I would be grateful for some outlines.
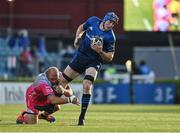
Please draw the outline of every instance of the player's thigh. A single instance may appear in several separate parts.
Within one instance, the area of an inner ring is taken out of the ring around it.
[[[94,77],[94,79],[95,81],[98,73],[97,71],[94,67],[90,67],[88,68],[87,68],[85,72],[85,77],[86,75],[90,75],[90,76]]]
[[[29,124],[37,124],[38,122],[38,115],[30,114],[25,114],[26,123]]]
[[[67,74],[65,75],[72,79],[75,79],[78,75],[79,77],[79,73],[74,70],[68,65],[65,69],[64,72],[64,74]]]

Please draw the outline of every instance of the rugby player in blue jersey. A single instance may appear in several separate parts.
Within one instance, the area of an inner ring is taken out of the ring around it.
[[[83,82],[83,93],[81,105],[81,112],[79,118],[78,125],[84,125],[85,123],[85,115],[90,101],[91,93],[91,89],[94,82],[97,76],[99,70],[103,61],[108,61],[108,62],[112,61],[113,57],[114,57],[115,47],[116,38],[112,29],[118,22],[119,19],[117,15],[113,12],[109,12],[103,17],[105,18],[101,19],[95,16],[91,17],[84,23],[79,26],[76,32],[76,37],[74,42],[74,46],[78,49],[76,54],[73,59],[70,63],[65,69],[63,73],[64,80],[63,81],[62,85],[65,87],[70,82],[78,76],[84,72],[85,76]]]

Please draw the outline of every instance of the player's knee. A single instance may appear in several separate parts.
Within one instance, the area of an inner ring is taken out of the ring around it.
[[[93,84],[94,82],[94,77],[90,75],[85,75],[84,80],[88,80],[89,81]]]
[[[62,73],[63,79],[62,77],[62,82],[64,82],[68,83],[72,81],[72,79],[64,73]]]
[[[94,77],[89,75],[86,75],[83,82],[83,88],[88,91],[90,91],[93,83],[94,81]]]

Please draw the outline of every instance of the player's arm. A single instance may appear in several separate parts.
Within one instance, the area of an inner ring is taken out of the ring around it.
[[[108,62],[112,61],[112,60],[114,56],[115,51],[114,53],[114,51],[110,52],[107,52],[103,51],[103,45],[93,44],[92,42],[91,47],[91,48],[99,54],[104,61],[108,61]]]
[[[73,92],[69,84],[66,85],[66,88],[64,88],[60,83],[55,89],[55,90],[57,93],[65,95],[67,97],[69,97],[73,95]]]
[[[65,104],[70,103],[78,105],[80,104],[79,101],[79,99],[77,97],[73,96],[66,98],[56,97],[58,96],[52,95],[48,95],[47,98],[51,104]]]
[[[74,42],[74,45],[77,49],[78,45],[78,40],[80,39],[84,32],[85,31],[83,27],[84,26],[84,22],[83,24],[81,24],[78,28],[76,32],[76,34]]]
[[[108,62],[112,61],[114,56],[114,52],[108,52],[100,51],[99,54],[103,60],[108,61]]]
[[[79,105],[79,99],[77,97],[73,96],[65,98],[58,97],[54,95],[54,92],[52,88],[50,88],[52,87],[46,84],[42,84],[39,86],[39,90],[41,91],[44,96],[46,96],[48,101],[52,104],[62,104],[71,103]]]
[[[81,37],[83,32],[84,32],[84,28],[83,27],[84,23],[80,25],[79,26],[76,32],[76,38],[80,38]]]
[[[96,45],[92,45],[91,48],[97,52],[101,57],[103,60],[108,62],[112,61],[112,60],[114,56],[114,52],[107,52],[103,51],[102,46]]]
[[[69,97],[73,95],[73,92],[71,86],[68,84],[65,89],[64,91],[64,95],[67,97]]]

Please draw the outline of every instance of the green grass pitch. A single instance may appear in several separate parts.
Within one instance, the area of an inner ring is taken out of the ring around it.
[[[152,6],[153,0],[138,0],[139,6],[137,7],[133,4],[133,0],[124,0],[125,4],[124,16],[125,18],[124,22],[125,26],[125,30],[140,31],[147,31],[146,27],[143,22],[143,19],[147,19],[148,20],[151,27],[153,27],[153,11]]]
[[[180,106],[176,105],[167,106],[157,105],[116,105],[90,105],[87,115],[86,120],[86,126],[77,126],[77,119],[79,114],[80,108],[79,106],[64,105],[61,110],[55,113],[54,115],[57,119],[56,123],[49,123],[43,120],[40,120],[38,125],[16,125],[15,122],[17,115],[24,109],[24,105],[0,105],[0,131],[3,132],[180,132]]]

